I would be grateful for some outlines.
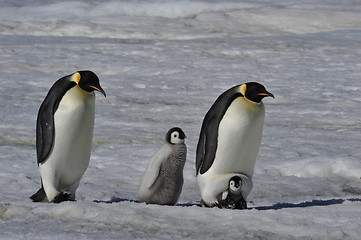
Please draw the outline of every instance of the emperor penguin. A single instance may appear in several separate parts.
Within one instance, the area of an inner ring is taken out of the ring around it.
[[[182,190],[183,182],[183,171],[186,159],[187,148],[184,142],[186,137],[181,128],[176,127],[169,130],[166,135],[164,144],[151,159],[148,164],[138,191],[138,199],[142,202],[150,204],[169,205],[175,205],[177,202]]]
[[[58,203],[64,201],[75,201],[75,192],[83,175],[88,167],[91,150],[94,125],[95,97],[94,90],[98,91],[106,96],[105,92],[100,85],[99,80],[96,74],[87,70],[85,71],[79,71],[67,76],[61,78],[54,83],[41,105],[38,114],[36,126],[36,139],[37,161],[41,178],[41,187],[38,192],[30,197],[34,202],[51,202]]]
[[[219,202],[219,196],[229,188],[230,179],[236,177],[240,178],[237,181],[241,183],[239,194],[241,195],[237,201],[231,204],[237,208],[246,208],[246,199],[252,188],[252,179],[255,163],[257,157],[261,142],[265,112],[264,105],[261,100],[265,97],[274,97],[274,95],[266,90],[264,86],[255,82],[248,82],[231,88],[225,92],[221,94],[206,114],[202,125],[196,152],[196,170],[197,180],[201,194],[201,205],[207,207],[227,207],[230,205],[224,201]]]

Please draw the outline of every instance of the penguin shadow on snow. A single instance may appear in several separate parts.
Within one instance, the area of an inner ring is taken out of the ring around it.
[[[251,207],[247,209],[266,210],[279,210],[289,208],[302,208],[320,206],[326,206],[337,205],[342,204],[347,201],[352,202],[361,202],[361,198],[351,198],[347,199],[339,199],[319,200],[315,199],[311,201],[307,201],[299,203],[277,203],[273,205],[269,206],[265,206]]]
[[[112,196],[110,200],[93,200],[93,202],[98,203],[105,203],[109,204],[123,202],[138,203],[142,203],[138,200],[134,200],[125,198],[121,198],[113,196]]]
[[[250,207],[244,210],[253,210],[253,209],[261,211],[266,210],[278,210],[290,208],[302,208],[322,206],[329,206],[342,204],[346,202],[346,201],[353,202],[361,202],[361,198],[352,198],[344,199],[338,198],[340,199],[319,200],[315,199],[311,201],[307,201],[299,203],[277,203],[270,206],[262,206]],[[138,200],[134,200],[125,198],[121,198],[113,196],[112,195],[111,199],[106,201],[102,200],[93,200],[93,202],[98,203],[106,203],[108,204],[124,202],[133,203],[142,203]],[[178,203],[174,206],[181,207],[190,207],[194,206],[201,207],[201,205],[200,201],[196,201],[198,202],[192,202]]]
[[[137,200],[130,199],[117,197],[116,196],[112,196],[110,200],[93,200],[94,203],[105,203],[109,204],[116,203],[124,202],[133,203],[142,203],[141,201]],[[186,207],[197,206],[201,207],[201,204],[199,200],[198,202],[194,202],[176,203],[174,206]],[[159,204],[153,204],[156,205],[161,205]],[[170,206],[172,205],[167,205]]]

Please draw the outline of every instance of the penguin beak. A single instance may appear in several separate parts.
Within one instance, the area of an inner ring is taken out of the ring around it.
[[[104,97],[106,97],[106,93],[105,92],[100,86],[98,87],[97,87],[90,85],[90,87],[97,91],[98,91],[104,95]]]
[[[263,96],[266,97],[270,97],[275,98],[273,94],[269,92],[265,92],[267,93],[258,93],[257,95]]]

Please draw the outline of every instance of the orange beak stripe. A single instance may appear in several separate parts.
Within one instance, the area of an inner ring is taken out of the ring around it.
[[[90,87],[98,91],[104,95],[105,97],[105,92],[94,86],[90,85]]]

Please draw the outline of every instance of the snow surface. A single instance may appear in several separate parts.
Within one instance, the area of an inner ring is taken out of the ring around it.
[[[360,239],[361,231],[361,80],[361,3],[353,0],[295,1],[271,0],[241,1],[216,0],[200,1],[144,1],[50,1],[40,0],[18,1],[2,0],[0,4],[0,231],[0,239],[127,239],[132,238],[171,239]],[[202,120],[209,107],[222,92],[235,85],[250,81],[260,82],[275,95],[276,99],[265,99],[266,115],[263,139],[255,169],[253,189],[248,199],[250,209],[242,211],[201,208],[197,206],[200,196],[195,176],[195,151]],[[51,85],[61,77],[81,69],[90,69],[97,73],[108,98],[97,94],[94,142],[90,165],[81,182],[77,192],[77,201],[58,204],[32,203],[28,197],[39,189],[40,183],[35,151],[35,122],[38,109]],[[187,135],[188,156],[184,172],[185,182],[178,206],[166,206],[148,205],[136,202],[136,194],[142,175],[149,160],[162,144],[166,131],[175,125],[181,127]]]

